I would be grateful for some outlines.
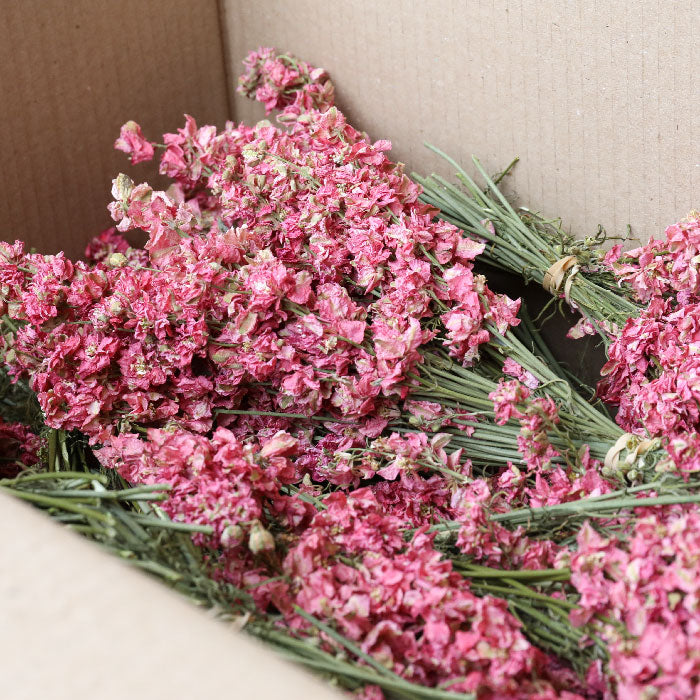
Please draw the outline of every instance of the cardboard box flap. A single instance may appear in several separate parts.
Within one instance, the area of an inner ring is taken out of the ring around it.
[[[348,3],[299,0],[292,2],[223,0],[233,77],[238,74],[241,58],[258,45],[277,46],[329,71],[336,85],[338,102],[355,127],[366,130],[373,139],[388,138],[394,143],[393,156],[415,170],[451,175],[450,169],[421,145],[428,140],[466,165],[473,154],[481,158],[488,172],[498,173],[517,155],[522,159],[505,187],[520,203],[551,216],[559,216],[578,237],[594,233],[600,222],[612,234],[623,235],[629,222],[634,234],[645,241],[696,208],[700,182],[696,29],[698,25],[697,4],[690,0],[660,4],[654,0],[626,0],[622,2],[538,2],[534,0],[498,0],[487,2],[389,0],[381,3],[364,0]],[[234,108],[237,119],[251,122],[262,117],[262,108],[237,95]]]
[[[0,557],[3,563],[0,573],[0,655],[3,671],[0,681],[0,697],[16,700],[96,698],[103,700],[162,698],[197,700],[201,698],[234,699],[337,700],[343,696],[299,668],[284,662],[259,643],[231,631],[156,581],[122,563],[93,544],[51,522],[43,513],[0,493]]]

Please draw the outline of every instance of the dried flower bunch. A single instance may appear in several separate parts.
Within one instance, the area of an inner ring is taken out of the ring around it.
[[[538,217],[517,215],[490,182],[490,195],[426,180],[432,204],[421,202],[422,188],[388,158],[389,141],[374,142],[351,126],[334,104],[334,88],[326,72],[269,48],[249,55],[238,89],[278,113],[278,124],[200,126],[188,115],[184,128],[151,143],[134,121],[125,124],[115,145],[137,163],[160,156],[160,172],[173,182],[165,192],[118,175],[109,211],[116,224],[89,243],[84,261],[26,252],[21,242],[0,244],[0,311],[3,315],[2,359],[17,386],[28,386],[38,400],[45,428],[23,425],[9,412],[0,432],[5,451],[0,486],[49,509],[64,521],[119,551],[130,551],[129,533],[94,526],[100,515],[174,534],[167,546],[134,548],[133,558],[198,600],[244,615],[248,630],[362,698],[501,698],[690,697],[700,678],[694,526],[697,515],[694,366],[682,350],[694,344],[694,219],[669,229],[668,242],[588,261],[600,281],[580,273],[561,293],[584,314],[585,330],[606,334],[611,346],[601,398],[621,405],[617,426],[600,402],[591,405],[551,353],[518,301],[493,291],[472,262],[480,255],[513,266],[523,237],[551,232]],[[558,253],[522,253],[545,279]],[[124,232],[144,231],[144,248],[129,247]]]

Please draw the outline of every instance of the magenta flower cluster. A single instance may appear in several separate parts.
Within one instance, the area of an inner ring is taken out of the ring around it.
[[[22,243],[0,243],[0,309],[15,329],[0,340],[1,356],[15,378],[27,379],[36,393],[48,427],[85,433],[101,463],[134,484],[166,483],[171,487],[160,506],[174,520],[211,528],[194,540],[207,548],[218,576],[249,592],[261,610],[275,611],[289,628],[315,634],[309,614],[327,622],[374,660],[409,681],[491,700],[510,698],[654,697],[663,700],[690,697],[699,684],[696,513],[690,506],[638,511],[638,518],[609,518],[619,535],[606,537],[586,525],[574,545],[496,523],[492,515],[604,496],[615,488],[585,445],[571,465],[563,414],[535,374],[506,357],[495,390],[482,403],[496,425],[464,411],[456,401],[415,396],[427,347],[469,368],[494,336],[518,324],[519,301],[493,292],[472,265],[486,243],[468,238],[418,199],[420,190],[388,156],[389,141],[372,141],[352,127],[334,104],[334,88],[326,72],[268,48],[249,55],[239,90],[279,113],[279,124],[198,126],[193,118],[159,144],[148,140],[136,122],[126,122],[115,145],[137,163],[160,156],[160,172],[173,182],[164,192],[121,175],[114,180],[109,210],[115,224],[88,244],[85,261],[25,252]],[[668,450],[684,471],[697,471],[700,374],[693,349],[698,345],[696,284],[700,219],[694,217],[668,230],[666,240],[626,254],[613,249],[607,263],[648,307],[615,337],[600,394],[620,406],[618,421],[629,432],[668,438]],[[585,690],[572,671],[532,644],[504,599],[477,593],[449,557],[509,572],[571,567],[570,591],[579,596],[570,621],[594,627],[606,642],[611,662],[591,665]],[[489,471],[476,473],[467,453],[447,446],[481,429],[495,456]],[[25,446],[19,458],[26,466],[36,459],[37,438],[0,422],[0,445]],[[498,428],[514,422],[522,463],[515,465],[498,457]],[[456,537],[447,557],[430,526],[452,520]],[[144,248],[131,247],[122,234],[144,231]],[[382,690],[367,686],[357,697],[382,700]],[[397,416],[426,431],[394,429]],[[323,648],[336,649],[330,635],[318,634]],[[573,334],[592,331],[587,320]]]
[[[606,256],[607,263],[623,283],[630,285],[638,296],[641,308],[639,315],[628,320],[624,327],[615,335],[609,350],[609,360],[603,369],[604,379],[597,390],[604,400],[619,405],[618,421],[627,431],[666,439],[669,443],[669,451],[682,471],[695,472],[700,469],[700,440],[698,436],[700,417],[700,298],[698,292],[698,264],[700,252],[700,216],[692,214],[687,219],[667,228],[664,239],[651,241],[643,247],[623,253],[620,246],[613,248]]]
[[[0,479],[14,477],[26,468],[35,465],[39,460],[39,451],[41,447],[41,440],[28,426],[17,422],[9,422],[0,418]]]
[[[700,516],[695,505],[638,509],[638,518],[626,525],[616,537],[601,536],[587,523],[577,537],[577,549],[574,554],[562,553],[558,562],[570,564],[572,571],[572,583],[581,594],[579,610],[572,612],[572,619],[579,624],[590,621],[596,615],[602,622],[602,634],[610,653],[608,669],[617,699],[628,700],[650,697],[666,700],[697,698],[700,686],[700,561],[699,556]]]
[[[120,176],[114,179],[110,212],[116,224],[89,244],[85,262],[25,252],[21,243],[0,246],[1,309],[19,328],[3,340],[3,358],[15,376],[31,382],[49,426],[87,434],[101,462],[133,483],[168,483],[171,488],[161,506],[174,520],[213,527],[213,534],[195,538],[218,554],[218,575],[250,590],[261,608],[281,611],[290,626],[309,626],[294,606],[329,620],[376,659],[409,680],[478,692],[479,697],[556,697],[557,684],[545,655],[529,642],[503,600],[475,596],[424,532],[430,523],[462,513],[460,490],[469,478],[469,464],[459,452],[447,455],[443,438],[431,442],[426,435],[379,435],[401,408],[423,359],[418,349],[434,339],[465,365],[475,361],[493,326],[503,332],[517,321],[518,302],[492,292],[471,266],[484,244],[467,239],[453,226],[434,219],[435,210],[418,202],[419,189],[387,155],[388,141],[369,142],[333,105],[333,87],[324,72],[263,49],[249,58],[241,89],[282,112],[285,129],[263,122],[254,127],[230,124],[220,133],[187,117],[185,128],[164,136],[162,147],[147,140],[135,122],[125,124],[115,145],[138,164],[161,150],[160,171],[174,182],[165,192]],[[138,228],[146,233],[145,250],[131,249],[121,234]],[[409,543],[403,538],[406,527],[420,528]],[[329,486],[353,491],[324,495]]]

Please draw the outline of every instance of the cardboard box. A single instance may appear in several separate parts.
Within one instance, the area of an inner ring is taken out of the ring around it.
[[[534,0],[433,0],[337,1],[303,0],[110,1],[104,0],[27,0],[4,3],[0,39],[0,122],[3,126],[0,213],[4,238],[23,238],[47,253],[62,249],[77,257],[87,239],[110,223],[106,209],[112,177],[125,170],[137,181],[157,182],[152,165],[130,168],[124,155],[111,149],[122,122],[136,119],[152,139],[183,124],[184,111],[204,122],[222,126],[227,118],[250,121],[263,116],[260,107],[233,93],[242,57],[258,45],[277,46],[328,69],[337,87],[338,102],[355,126],[394,142],[394,157],[419,171],[450,171],[422,146],[427,139],[466,164],[473,153],[494,173],[519,155],[521,162],[507,186],[519,202],[553,216],[560,216],[576,235],[588,235],[601,223],[612,233],[623,234],[629,222],[638,237],[646,239],[689,212],[700,185],[697,53],[693,39],[697,16],[694,0],[660,4],[655,0],[538,2]]]
[[[106,210],[112,178],[122,170],[138,181],[160,182],[153,166],[132,166],[111,147],[122,122],[134,118],[153,139],[182,125],[185,111],[201,124],[260,118],[262,110],[233,93],[242,56],[259,45],[278,46],[328,70],[336,85],[339,106],[359,129],[394,142],[394,155],[412,170],[450,172],[421,145],[427,139],[466,164],[473,152],[495,173],[519,154],[521,162],[507,186],[518,202],[562,219],[581,237],[601,223],[612,233],[623,234],[628,222],[643,240],[688,213],[699,185],[697,55],[693,38],[697,17],[694,0],[662,3],[653,0],[538,2],[534,0],[329,1],[313,0],[120,0],[12,0],[4,3],[0,35],[0,123],[3,127],[0,211],[3,239],[24,239],[44,253],[60,250],[79,257],[87,240],[110,223]],[[330,698],[334,693],[245,640],[235,638],[144,577],[130,571],[40,518],[37,513],[1,498],[0,514],[3,524],[0,610],[3,620],[3,698],[146,697],[179,697]],[[68,677],[61,662],[77,652],[65,631],[71,629],[73,641],[85,631],[82,667]],[[151,675],[144,660],[156,659]]]

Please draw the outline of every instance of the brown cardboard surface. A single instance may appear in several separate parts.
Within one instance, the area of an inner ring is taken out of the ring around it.
[[[183,126],[185,111],[205,123],[223,124],[228,115],[227,86],[216,0],[193,2],[186,0],[118,0],[3,0],[0,23],[0,123],[3,135],[0,146],[0,240],[23,239],[45,253],[64,249],[73,256],[83,253],[86,240],[111,223],[106,207],[110,200],[111,179],[121,171],[128,172],[137,182],[154,179],[155,168],[143,164],[130,169],[126,155],[111,149],[122,123],[132,118],[141,124],[147,137],[160,141],[161,134]]]
[[[223,0],[233,78],[246,52],[260,45],[275,46],[327,69],[335,83],[339,106],[357,128],[367,131],[373,139],[388,138],[394,143],[393,157],[424,173],[433,169],[447,175],[450,171],[421,145],[427,139],[465,164],[475,153],[490,172],[498,172],[517,155],[522,158],[507,186],[518,202],[549,215],[563,217],[565,225],[580,237],[594,232],[600,222],[612,233],[623,234],[629,222],[636,236],[646,239],[698,206],[700,178],[698,64],[695,38],[699,26],[700,6],[692,0],[553,1],[529,0],[360,0]],[[235,118],[246,121],[262,118],[262,108],[240,97],[235,98]]]
[[[0,493],[0,558],[2,562],[0,570],[0,697],[6,700],[113,700],[168,699],[198,700],[204,698],[240,700],[333,700],[343,697],[317,679],[273,655],[258,643],[230,630],[170,591],[73,534],[51,523],[45,515]]]

